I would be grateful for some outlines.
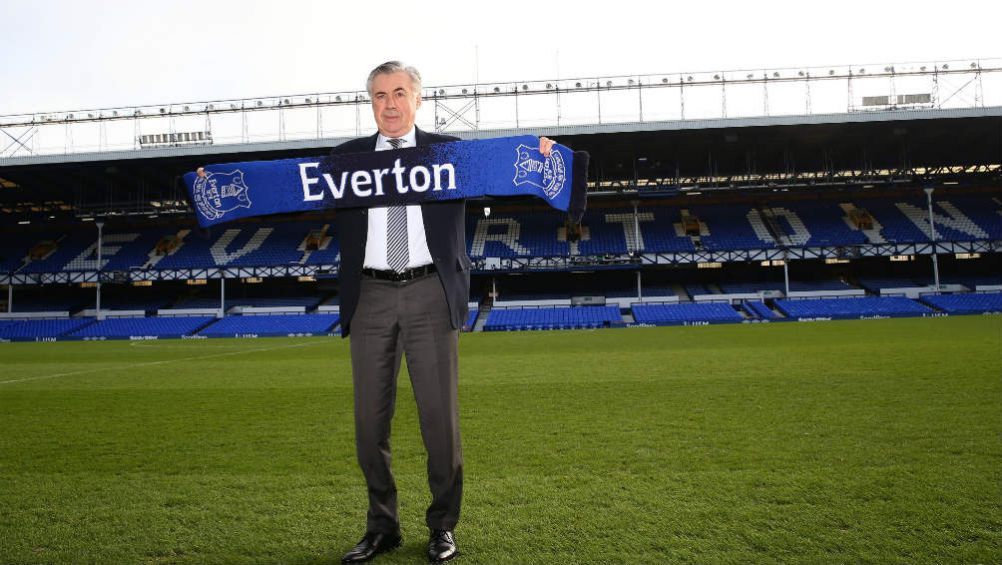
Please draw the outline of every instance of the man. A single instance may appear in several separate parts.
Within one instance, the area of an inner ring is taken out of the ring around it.
[[[427,456],[428,481],[433,499],[425,516],[430,535],[427,554],[431,562],[449,561],[459,554],[453,531],[459,519],[463,484],[463,467],[458,414],[458,333],[468,314],[470,261],[465,250],[465,201],[455,200],[414,205],[338,210],[335,223],[341,242],[340,280],[342,337],[350,336],[354,394],[355,430],[357,458],[367,483],[369,505],[365,537],[343,557],[342,563],[361,563],[401,545],[396,486],[390,468],[390,431],[396,392],[396,379],[402,356],[406,357]],[[378,131],[374,136],[352,140],[335,148],[331,154],[377,151],[453,141],[458,138],[424,132],[414,126],[421,99],[421,77],[417,70],[394,60],[374,68],[366,82]],[[554,142],[541,137],[540,151],[549,156]]]

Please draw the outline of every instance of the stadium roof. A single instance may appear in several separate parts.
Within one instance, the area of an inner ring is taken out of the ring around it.
[[[676,186],[690,183],[733,184],[736,179],[794,178],[803,173],[822,178],[848,171],[851,177],[889,171],[905,176],[923,175],[935,170],[965,179],[998,179],[1002,150],[1002,107],[881,111],[834,114],[563,126],[538,129],[530,133],[554,136],[567,145],[592,153],[591,180],[603,186],[643,185],[642,179],[659,179]],[[157,148],[133,151],[7,158],[0,160],[0,203],[63,201],[80,209],[160,199],[183,200],[177,178],[205,163],[271,159],[322,154],[341,139]],[[492,130],[463,134],[468,139],[529,133],[525,130]]]

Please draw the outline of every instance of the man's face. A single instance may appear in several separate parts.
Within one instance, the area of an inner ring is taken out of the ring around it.
[[[394,73],[380,74],[374,77],[372,85],[372,104],[375,121],[380,132],[387,137],[393,138],[405,135],[414,125],[417,110],[421,103],[420,93],[415,91],[411,78],[406,72],[399,71]]]

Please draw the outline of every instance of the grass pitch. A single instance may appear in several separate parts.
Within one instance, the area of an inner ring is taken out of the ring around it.
[[[457,532],[463,563],[998,563],[1002,558],[1002,323],[997,316],[947,318],[463,335],[461,339],[461,406],[466,473],[463,516]],[[364,481],[354,461],[350,370],[347,344],[336,338],[185,341],[0,344],[0,563],[334,563],[364,533]],[[400,493],[404,546],[375,563],[424,562],[425,465],[413,399],[405,373],[401,377],[393,437],[394,465]]]

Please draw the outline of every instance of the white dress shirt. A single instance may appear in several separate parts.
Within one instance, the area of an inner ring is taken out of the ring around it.
[[[367,236],[363,267],[381,270],[391,270],[387,258],[387,207],[375,207],[368,210]],[[422,213],[420,205],[407,205],[408,246],[409,261],[406,268],[414,268],[431,264],[433,261],[427,243]],[[412,127],[409,132],[400,138],[402,142],[400,148],[416,147],[416,130]],[[377,137],[375,150],[380,151],[394,149],[381,132]]]

